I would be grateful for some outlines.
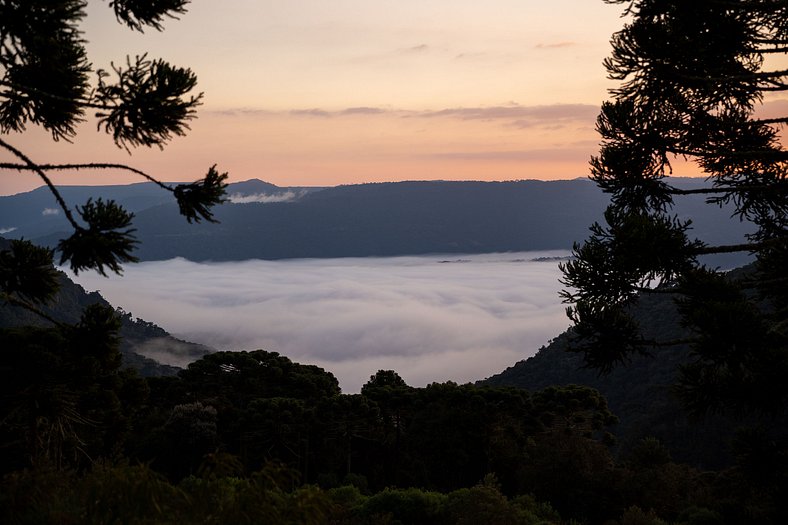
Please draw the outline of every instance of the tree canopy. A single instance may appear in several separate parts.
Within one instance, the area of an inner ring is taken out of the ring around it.
[[[58,243],[61,264],[69,264],[74,272],[88,270],[121,272],[123,263],[136,261],[133,252],[136,241],[132,224],[133,215],[111,200],[89,200],[81,206],[69,207],[48,175],[55,170],[127,170],[157,184],[176,198],[182,215],[190,222],[213,221],[211,206],[222,202],[227,174],[210,167],[205,176],[192,183],[169,186],[154,177],[129,165],[103,163],[61,164],[35,159],[12,144],[10,134],[23,132],[30,126],[38,126],[49,132],[55,141],[76,139],[77,125],[87,120],[87,113],[92,112],[98,129],[111,135],[116,145],[131,153],[131,149],[142,146],[163,148],[172,138],[186,133],[203,93],[195,92],[197,77],[191,70],[145,55],[130,57],[105,69],[95,69],[89,60],[80,26],[86,15],[86,0],[0,0],[0,148],[8,153],[13,161],[0,163],[0,170],[34,173],[49,188],[74,232]],[[30,306],[54,292],[48,262],[52,260],[51,251],[15,243],[13,248],[0,259],[0,292],[5,300]],[[107,3],[120,23],[135,31],[161,30],[164,19],[184,14],[188,0],[114,0]]]
[[[784,68],[788,47],[788,4],[775,0],[695,0],[604,0],[612,4],[625,4],[629,21],[612,38],[612,55],[603,62],[611,78],[621,82],[603,105],[596,126],[602,140],[600,153],[591,159],[591,178],[612,198],[603,224],[593,224],[589,239],[574,248],[575,259],[563,265],[566,302],[576,335],[574,349],[583,352],[588,365],[606,372],[635,353],[655,352],[662,345],[691,341],[696,361],[683,369],[680,391],[691,408],[699,412],[733,406],[781,409],[786,398],[773,381],[788,372],[788,277],[788,156],[779,134],[788,117],[761,118],[762,103],[774,94],[788,90],[788,71]],[[675,201],[688,193],[704,193],[710,206],[732,203],[735,211],[732,219],[752,223],[754,231],[739,245],[712,245],[693,236],[692,221],[671,211]],[[694,335],[687,341],[658,341],[645,338],[630,315],[631,306],[641,293],[675,293],[686,325]],[[739,278],[703,264],[702,255],[746,251],[755,257],[755,266]],[[706,188],[681,191],[670,183],[678,160],[695,164],[706,174]]]

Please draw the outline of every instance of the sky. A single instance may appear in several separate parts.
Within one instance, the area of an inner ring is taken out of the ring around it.
[[[356,392],[378,369],[395,369],[412,387],[451,380],[461,383],[483,379],[535,354],[538,349],[570,325],[558,296],[560,272],[556,261],[531,261],[537,257],[565,255],[569,252],[533,252],[521,253],[452,256],[228,262],[224,263],[197,263],[180,259],[127,265],[123,276],[102,277],[91,271],[70,277],[90,290],[99,290],[112,304],[146,320],[155,322],[176,336],[223,350],[265,350],[278,352],[297,362],[321,366],[336,375],[344,392]],[[147,353],[148,357],[184,367],[188,363],[161,353],[154,345]]]
[[[118,24],[106,2],[90,0],[83,29],[93,67],[108,69],[110,62],[122,63],[126,56],[145,53],[194,70],[205,98],[188,136],[174,139],[163,151],[138,149],[130,156],[87,121],[73,143],[53,143],[47,133],[34,129],[7,139],[38,162],[124,162],[167,181],[197,180],[214,163],[235,181],[257,178],[281,185],[319,186],[394,180],[497,180],[574,178],[586,175],[588,158],[599,148],[593,122],[612,82],[607,80],[601,62],[608,53],[610,35],[622,26],[621,6],[610,6],[599,0],[554,0],[548,3],[519,0],[375,0],[292,0],[287,2],[263,0],[194,1],[180,20],[167,20],[163,32],[135,33]],[[106,172],[60,176],[55,181],[62,184],[101,184],[137,182],[134,177]],[[41,184],[32,174],[4,173],[0,181],[0,195],[26,191]]]

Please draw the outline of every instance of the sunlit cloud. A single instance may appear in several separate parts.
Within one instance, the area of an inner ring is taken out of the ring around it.
[[[430,50],[430,46],[426,44],[421,44],[414,46],[410,47],[399,50],[399,52],[403,54],[424,53]]]
[[[334,115],[334,113],[324,110],[316,108],[309,109],[295,109],[290,111],[290,114],[296,116],[328,117]]]
[[[227,199],[232,203],[236,204],[255,203],[289,202],[295,200],[303,195],[303,192],[286,191],[281,193],[271,194],[261,193],[244,195],[239,193],[235,193],[228,195]]]
[[[381,108],[371,107],[351,107],[353,108],[348,108],[340,112],[341,115],[378,115],[386,112],[387,111]]]
[[[422,158],[453,160],[478,161],[488,162],[493,161],[516,161],[521,162],[546,161],[555,162],[584,161],[589,159],[590,154],[594,149],[589,140],[589,148],[571,148],[563,147],[510,151],[475,151],[441,152],[426,154]]]
[[[573,120],[578,121],[594,120],[600,108],[596,105],[584,104],[565,104],[526,106],[514,104],[503,106],[459,108],[450,108],[429,112],[420,112],[419,116],[431,118],[438,117],[452,117],[467,120],[479,120],[510,119],[521,125],[526,122],[538,123]]]
[[[284,111],[256,110],[245,108],[223,110],[215,113],[225,116],[269,116],[286,115],[300,117],[317,117],[322,118],[391,115],[408,118],[449,119],[492,121],[496,120],[507,121],[509,125],[519,128],[560,124],[565,125],[571,121],[588,125],[594,121],[599,111],[599,105],[581,104],[562,104],[527,106],[512,103],[506,105],[482,107],[462,107],[420,111],[413,110],[363,106],[334,110],[322,108],[297,108]]]
[[[56,208],[45,208],[41,211],[43,216],[47,216],[58,215],[60,212],[60,210]]]
[[[577,46],[578,44],[577,42],[567,41],[560,41],[562,42],[548,43],[540,43],[535,46],[536,49],[555,49],[571,47]]]
[[[755,114],[760,118],[766,119],[783,118],[788,112],[788,99],[776,98],[778,99],[766,99],[762,104],[755,106]]]
[[[353,64],[366,64],[366,65],[398,63],[402,61],[407,61],[416,59],[421,60],[419,57],[425,57],[430,55],[434,52],[447,53],[446,49],[438,49],[425,43],[386,50],[376,53],[354,56],[348,61]]]
[[[355,392],[377,369],[395,369],[413,386],[448,380],[467,382],[486,377],[534,354],[539,347],[569,326],[557,293],[560,288],[557,261],[533,262],[535,256],[566,255],[566,251],[518,254],[279,261],[255,261],[203,264],[180,259],[127,266],[123,275],[107,279],[84,272],[75,279],[90,290],[97,289],[114,304],[158,324],[180,338],[227,350],[263,349],[282,353],[295,361],[316,364],[336,374],[345,392]],[[182,365],[183,356],[174,356],[170,361]],[[154,357],[164,359],[159,350]]]
[[[7,227],[5,228],[0,228],[0,235],[10,233],[18,229],[16,228],[18,227]]]

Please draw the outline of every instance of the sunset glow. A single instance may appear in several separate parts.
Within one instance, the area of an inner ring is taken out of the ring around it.
[[[609,52],[609,36],[622,26],[621,6],[608,6],[601,1],[561,0],[547,4],[510,0],[482,3],[467,0],[418,2],[342,0],[328,4],[315,0],[287,2],[236,0],[228,3],[194,2],[180,20],[168,20],[164,32],[135,33],[118,24],[105,2],[91,2],[83,26],[94,68],[106,68],[130,55],[146,53],[195,70],[205,98],[188,136],[175,138],[163,151],[138,149],[130,156],[87,121],[73,144],[52,142],[49,134],[34,128],[8,139],[38,162],[123,162],[167,181],[196,180],[214,163],[234,181],[257,178],[280,185],[329,185],[382,181],[431,179],[464,180],[565,179],[587,176],[589,157],[599,149],[594,124],[599,106],[612,86],[600,62]],[[57,174],[55,181],[61,184],[103,184],[139,182],[138,178],[116,172]],[[0,194],[10,194],[38,187],[41,181],[29,173],[7,173],[0,181]]]

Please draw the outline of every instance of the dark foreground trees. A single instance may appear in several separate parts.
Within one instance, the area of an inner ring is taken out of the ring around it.
[[[48,131],[54,140],[75,140],[78,126],[90,112],[99,130],[111,134],[117,146],[129,150],[141,146],[162,148],[172,137],[185,134],[203,95],[195,92],[196,76],[188,69],[174,66],[163,60],[137,56],[95,71],[87,55],[80,27],[87,3],[83,0],[0,0],[0,150],[5,154],[0,169],[5,176],[34,176],[49,188],[58,206],[73,228],[73,233],[58,244],[59,260],[76,272],[87,270],[120,272],[124,263],[135,261],[132,215],[112,201],[90,200],[78,207],[67,204],[48,174],[58,170],[126,170],[153,182],[174,195],[187,221],[213,220],[210,207],[221,202],[227,176],[210,167],[205,177],[193,183],[170,187],[131,166],[93,162],[61,165],[20,150],[13,143],[13,137],[33,125]],[[53,299],[60,283],[53,264],[54,253],[23,240],[0,244],[0,303],[26,308],[51,322],[52,329],[23,329],[2,334],[3,370],[10,370],[3,392],[4,415],[0,432],[26,424],[24,454],[17,455],[36,465],[46,460],[60,467],[66,454],[87,461],[94,453],[107,453],[124,429],[127,408],[122,401],[134,381],[121,372],[117,338],[119,323],[111,309],[93,307],[86,310],[78,324],[71,325],[42,312],[38,306]],[[187,0],[152,1],[116,0],[108,3],[120,23],[133,30],[162,29],[162,21],[184,13]],[[115,415],[93,416],[114,405]],[[18,443],[6,450],[18,451]]]
[[[11,161],[0,162],[0,170],[11,176],[16,172],[37,177],[50,189],[58,206],[73,228],[73,234],[59,242],[60,264],[68,264],[76,272],[88,269],[119,272],[123,263],[135,261],[132,215],[112,201],[90,200],[80,206],[71,206],[64,201],[48,174],[57,170],[123,170],[133,172],[171,192],[188,221],[212,220],[211,206],[222,201],[226,176],[213,167],[197,182],[169,187],[152,176],[130,166],[97,162],[89,159],[80,164],[59,164],[49,159],[38,159],[14,146],[11,134],[24,132],[29,125],[40,126],[51,134],[53,141],[76,139],[77,127],[90,111],[99,130],[111,134],[115,143],[128,151],[139,146],[162,148],[172,137],[185,134],[203,95],[195,92],[196,77],[192,71],[147,56],[127,57],[109,68],[95,70],[89,60],[80,28],[87,2],[83,0],[32,1],[0,0],[0,148]],[[45,267],[46,251],[16,248],[11,257],[0,260],[0,274],[16,273],[16,280],[11,288],[4,279],[0,292],[4,300],[12,299],[28,304],[44,298],[45,283],[52,283],[37,269]],[[120,23],[140,32],[150,28],[161,30],[163,21],[184,13],[187,0],[153,1],[116,0],[108,3]]]
[[[732,408],[783,411],[788,394],[780,385],[788,371],[788,154],[779,137],[788,117],[760,118],[773,94],[788,90],[788,72],[785,68],[788,44],[788,5],[783,1],[661,0],[605,0],[626,5],[631,19],[612,39],[613,54],[604,62],[611,78],[621,81],[610,102],[604,103],[596,126],[603,140],[600,154],[592,159],[592,179],[612,197],[605,215],[606,224],[593,224],[590,238],[574,248],[576,259],[564,265],[565,298],[577,337],[575,348],[585,354],[587,365],[605,371],[636,353],[659,353],[660,346],[691,342],[695,360],[682,370],[679,393],[694,412]],[[738,245],[714,246],[693,237],[691,220],[671,212],[674,201],[689,193],[704,193],[710,206],[732,202],[735,213],[731,219],[750,222],[753,232]],[[676,297],[689,336],[684,340],[668,341],[645,338],[629,314],[631,305],[642,293],[670,293]],[[744,251],[754,255],[755,265],[737,274],[728,274],[703,264],[702,255]],[[685,191],[673,187],[669,178],[693,163],[707,175],[707,188]]]
[[[211,206],[221,202],[227,176],[210,167],[202,180],[172,187],[131,166],[96,162],[90,158],[79,164],[59,164],[53,159],[39,159],[15,146],[13,136],[37,125],[51,134],[52,140],[75,140],[78,126],[90,112],[99,130],[110,134],[119,148],[164,146],[172,137],[185,134],[203,95],[195,92],[196,76],[188,69],[174,66],[163,60],[139,56],[93,71],[79,26],[85,16],[86,0],[0,0],[0,153],[0,170],[4,176],[34,176],[48,187],[74,232],[58,244],[59,260],[76,272],[88,270],[121,272],[122,264],[135,261],[132,215],[112,201],[90,200],[78,207],[65,202],[49,175],[56,170],[123,170],[133,172],[172,193],[187,221],[212,220]],[[52,264],[54,253],[23,240],[0,244],[0,303],[22,307],[50,321],[51,328],[22,328],[0,331],[0,373],[3,377],[0,393],[0,457],[4,473],[17,468],[32,468],[37,474],[87,468],[100,458],[115,459],[121,457],[131,418],[146,397],[147,387],[133,372],[120,370],[117,333],[120,324],[113,309],[95,305],[86,309],[78,323],[72,325],[44,314],[38,307],[53,298],[58,288],[58,276]],[[113,0],[105,7],[113,9],[119,22],[132,30],[161,29],[163,20],[184,13],[188,0]],[[18,518],[12,513],[1,520],[10,523]],[[75,523],[87,519],[85,514],[73,517]]]
[[[626,6],[630,21],[612,38],[613,54],[604,62],[611,78],[621,82],[603,107],[596,126],[602,138],[601,152],[591,160],[592,178],[612,198],[603,224],[593,224],[590,237],[574,249],[575,259],[564,265],[565,298],[574,327],[573,349],[583,353],[588,366],[606,372],[638,353],[659,357],[661,347],[690,344],[692,361],[681,367],[675,391],[695,416],[712,411],[729,411],[755,427],[741,433],[734,446],[739,465],[724,475],[716,488],[727,486],[726,522],[779,523],[787,519],[780,503],[788,494],[788,481],[783,474],[788,441],[785,422],[787,393],[783,386],[788,369],[788,154],[782,143],[788,116],[768,114],[774,96],[788,90],[788,5],[784,1],[762,0],[605,0]],[[748,222],[752,232],[738,245],[718,246],[694,237],[690,218],[676,216],[672,203],[689,193],[705,194],[707,205],[731,204],[734,210],[731,220]],[[684,335],[670,341],[645,335],[631,315],[639,296],[659,293],[673,296],[683,321]],[[755,262],[746,268],[728,273],[704,264],[703,255],[748,252]],[[707,187],[687,192],[672,186],[670,177],[696,165],[706,174]]]

